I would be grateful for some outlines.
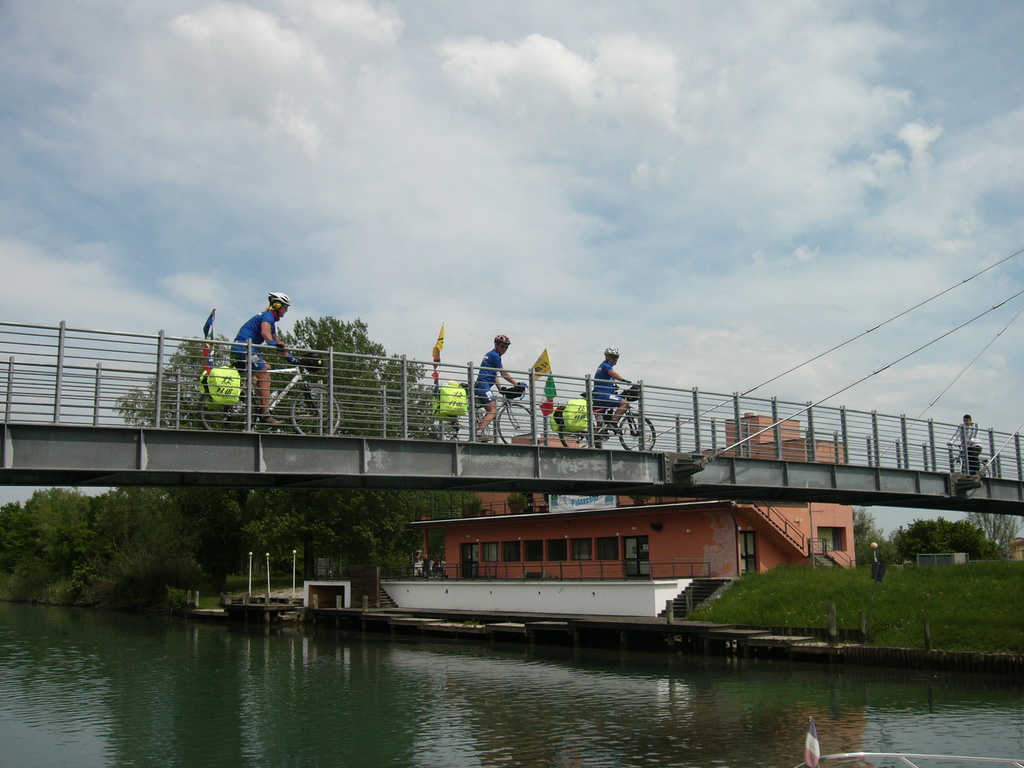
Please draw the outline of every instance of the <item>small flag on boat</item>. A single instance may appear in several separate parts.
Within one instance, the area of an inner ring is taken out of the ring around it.
[[[809,768],[815,768],[819,765],[820,749],[814,718],[811,717],[805,742],[804,755],[804,764]]]

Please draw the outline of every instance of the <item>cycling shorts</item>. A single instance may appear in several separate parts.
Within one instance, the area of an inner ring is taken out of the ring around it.
[[[475,394],[477,407],[482,407],[490,403],[495,402],[495,394],[490,385],[482,385],[478,384],[475,388]]]
[[[605,395],[598,397],[596,394],[593,398],[594,406],[600,408],[616,408],[622,403],[623,399],[620,395],[611,394],[609,395]]]
[[[261,355],[254,351],[249,361],[251,369],[256,372],[269,370],[269,366]],[[242,370],[245,366],[245,353],[232,350],[231,355],[232,363],[236,369]]]

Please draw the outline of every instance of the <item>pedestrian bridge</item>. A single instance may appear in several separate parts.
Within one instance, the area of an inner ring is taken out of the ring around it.
[[[221,422],[203,416],[211,404],[201,381],[205,365],[226,361],[227,344],[194,339],[0,322],[0,484],[15,485],[131,486],[138,485],[370,488],[681,496],[745,500],[814,501],[1024,514],[1020,435],[985,429],[982,475],[968,478],[954,463],[956,451],[946,444],[957,425],[861,411],[642,384],[640,399],[633,404],[644,439],[655,439],[651,451],[627,450],[610,442],[596,449],[591,429],[563,441],[544,415],[544,386],[532,387],[517,405],[516,421],[497,421],[502,431],[494,442],[475,442],[475,413],[459,415],[460,431],[436,411],[435,383],[464,382],[471,389],[476,366],[446,366],[400,357],[375,357],[324,350],[275,407],[283,427],[255,424],[251,399],[243,394],[236,407],[239,419]],[[590,396],[591,378],[553,377],[555,389],[569,397]],[[283,374],[279,385],[286,389],[293,375]],[[309,403],[323,410],[311,420]]]

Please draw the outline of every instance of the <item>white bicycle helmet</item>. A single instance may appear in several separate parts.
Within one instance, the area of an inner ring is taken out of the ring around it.
[[[609,347],[605,349],[604,354],[608,356],[620,357],[619,349],[616,347]]]
[[[279,303],[286,307],[290,307],[290,299],[287,294],[280,292],[271,292],[268,296],[268,302],[271,306],[276,303]]]

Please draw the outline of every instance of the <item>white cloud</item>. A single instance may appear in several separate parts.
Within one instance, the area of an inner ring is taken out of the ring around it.
[[[868,3],[696,3],[636,9],[612,3],[511,5],[379,3],[350,0],[187,1],[172,7],[111,1],[105,11],[75,3],[56,17],[29,3],[3,7],[18,23],[0,25],[0,90],[5,96],[0,213],[4,267],[24,296],[9,311],[42,321],[73,306],[78,286],[113,289],[122,300],[101,312],[104,321],[150,330],[172,316],[191,334],[215,305],[221,331],[244,321],[270,288],[287,290],[297,302],[293,314],[362,316],[389,350],[426,357],[441,321],[448,323],[450,360],[477,360],[496,331],[515,337],[511,363],[526,366],[547,346],[560,373],[592,373],[595,350],[617,339],[633,378],[730,392],[780,371],[950,285],[1022,245],[1022,110],[991,98],[975,114],[950,97],[998,65],[1012,72],[1017,50],[990,50],[979,60],[925,18],[911,24]],[[832,390],[1015,288],[1020,270],[1009,264],[998,280],[966,286],[939,307],[772,384],[768,392],[800,401]],[[922,360],[899,385],[857,388],[852,399],[908,410],[931,396],[929,368],[985,342],[981,332]],[[1019,367],[1009,338],[1008,362],[985,378],[985,394],[1010,421]],[[943,80],[942,55],[957,60],[958,82]]]

